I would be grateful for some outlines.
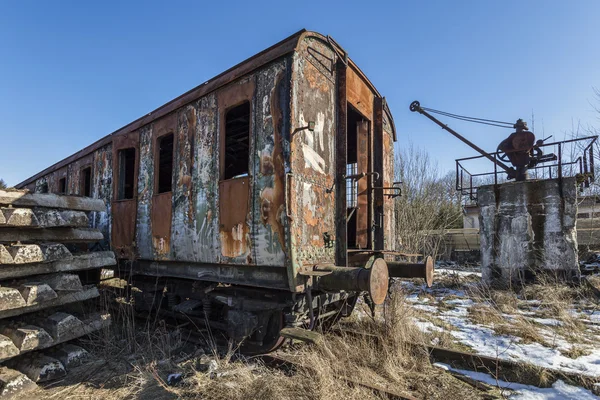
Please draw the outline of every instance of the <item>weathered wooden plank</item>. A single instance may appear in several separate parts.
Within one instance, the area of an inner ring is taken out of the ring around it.
[[[287,328],[283,328],[280,333],[282,337],[298,340],[303,342],[315,344],[322,341],[323,337],[320,333],[300,328],[289,327]]]
[[[39,303],[35,303],[29,306],[24,306],[2,310],[0,310],[0,319],[2,319],[33,312],[49,308],[86,300],[100,296],[98,290],[95,286],[89,286],[78,292],[62,292],[57,298]]]
[[[39,263],[20,265],[8,265],[0,266],[0,280],[43,274],[58,272],[63,272],[84,270],[100,268],[112,266],[116,264],[114,253],[109,250],[104,252],[94,252],[73,256],[73,259],[55,261],[46,263]]]
[[[106,207],[103,200],[84,197],[51,194],[29,193],[25,191],[15,191],[0,190],[0,205],[9,205],[21,207],[40,207],[64,209],[83,211],[106,211]]]
[[[89,223],[86,213],[82,211],[66,210],[39,208],[0,208],[0,228],[9,227],[51,228],[54,227],[87,227]]]
[[[43,241],[67,243],[90,242],[102,241],[103,237],[102,233],[96,229],[88,228],[60,228],[46,229],[24,228],[6,228],[0,230],[0,243],[25,242],[38,242]]]

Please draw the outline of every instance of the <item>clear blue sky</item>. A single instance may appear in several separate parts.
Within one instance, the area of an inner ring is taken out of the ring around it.
[[[338,41],[387,98],[396,121],[400,146],[409,141],[428,149],[443,170],[452,170],[455,158],[473,155],[471,150],[421,116],[407,111],[411,100],[419,99],[423,105],[456,113],[512,121],[520,117],[530,121],[534,111],[536,132],[561,136],[576,123],[599,126],[598,116],[593,110],[593,87],[600,88],[600,1],[370,1],[358,3],[332,1],[296,1],[126,2],[0,1],[0,177],[13,185],[76,151],[300,29],[305,28],[331,35]],[[462,133],[490,151],[509,133],[505,130],[449,121]]]

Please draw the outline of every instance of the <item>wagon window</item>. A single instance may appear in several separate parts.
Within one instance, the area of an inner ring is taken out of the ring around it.
[[[66,178],[60,178],[58,184],[58,194],[66,194]]]
[[[117,200],[133,199],[134,195],[134,183],[135,161],[135,148],[127,148],[119,151],[118,155],[119,169],[118,178],[119,176],[117,195]]]
[[[48,193],[49,191],[48,183],[46,182],[45,182],[41,184],[39,189],[39,193]]]
[[[227,179],[249,175],[249,148],[250,126],[250,103],[247,101],[231,109],[226,113],[225,122],[225,147],[223,179]]]
[[[81,170],[80,178],[81,180],[80,194],[87,197],[91,197],[91,167],[87,167]]]
[[[173,150],[174,136],[172,133],[158,138],[158,173],[157,171],[158,179],[158,193],[170,192],[172,189],[173,156]]]

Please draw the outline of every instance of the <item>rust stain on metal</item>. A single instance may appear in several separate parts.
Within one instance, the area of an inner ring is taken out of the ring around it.
[[[222,256],[233,258],[245,256],[244,262],[253,260],[247,256],[252,245],[249,236],[252,217],[250,202],[252,169],[247,177],[229,179],[219,181],[219,233]],[[224,178],[225,162],[225,117],[228,109],[245,101],[249,101],[251,111],[253,107],[253,96],[255,88],[254,79],[247,79],[231,85],[219,91],[217,95],[219,112],[220,162],[220,179]],[[255,129],[251,121],[249,134]],[[252,149],[254,145],[250,134],[250,148]]]
[[[172,201],[172,193],[169,192],[158,194],[153,196],[152,201],[152,235],[153,247],[156,255],[159,259],[168,257],[170,249],[171,223]]]
[[[283,121],[283,117],[279,102],[279,96],[285,73],[281,72],[277,75],[275,86],[272,91],[270,97],[270,106],[273,128],[273,150],[271,156],[267,153],[261,157],[261,163],[263,175],[269,175],[273,174],[273,187],[263,189],[260,194],[261,202],[261,211],[263,224],[268,224],[277,235],[280,244],[285,254],[285,231],[283,223],[285,216],[285,175],[283,151],[282,146],[281,129]]]
[[[347,96],[348,102],[356,108],[365,116],[370,120],[372,120],[373,112],[374,95],[370,88],[356,72],[352,68],[348,68],[347,73]]]
[[[238,257],[246,254],[248,251],[249,242],[247,238],[249,233],[249,227],[246,220],[249,212],[249,193],[248,189],[249,181],[248,177],[220,181],[219,189],[221,201],[219,203],[220,211],[220,227],[221,251],[223,256],[230,257]]]
[[[112,224],[111,243],[114,250],[120,257],[132,259],[137,258],[136,245],[136,237],[137,199],[137,184],[139,165],[139,131],[128,134],[116,136],[113,143],[113,155],[112,159],[113,163],[113,198],[111,214]],[[118,199],[117,195],[119,178],[119,149],[135,148],[135,153],[133,195],[133,199]]]

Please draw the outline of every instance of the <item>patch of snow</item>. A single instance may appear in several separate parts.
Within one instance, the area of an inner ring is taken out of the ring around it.
[[[552,349],[537,343],[521,343],[521,338],[505,335],[496,335],[494,331],[481,325],[472,323],[465,318],[467,311],[463,308],[443,312],[441,318],[458,329],[449,332],[462,343],[470,347],[476,352],[486,356],[523,361],[544,367],[582,374],[600,376],[600,350],[593,352],[589,355],[573,359],[563,356],[559,350],[569,346],[567,342],[555,336],[550,338],[558,347]]]
[[[531,321],[544,325],[549,326],[560,326],[564,323],[556,319],[550,318],[530,318]]]
[[[427,333],[436,332],[441,332],[444,330],[443,329],[439,327],[428,321],[423,321],[413,317],[413,321],[418,328],[423,332]]]
[[[479,271],[466,271],[458,270],[443,268],[436,268],[434,271],[435,274],[448,275],[469,276],[475,275],[476,276],[481,277],[483,274]]]
[[[444,302],[447,304],[455,305],[463,307],[470,307],[474,305],[475,303],[473,300],[469,299],[451,299]]]
[[[446,364],[440,363],[435,363],[434,365],[445,370],[457,372],[476,380],[490,385],[499,387],[504,390],[509,390],[514,393],[509,394],[509,399],[518,400],[587,400],[598,399],[589,390],[579,387],[566,384],[562,380],[558,380],[553,384],[551,388],[541,388],[534,386],[508,382],[495,379],[489,374],[460,369],[456,369]]]
[[[437,307],[428,305],[419,304],[416,304],[412,305],[413,308],[425,311],[431,313],[436,313],[439,311]]]

